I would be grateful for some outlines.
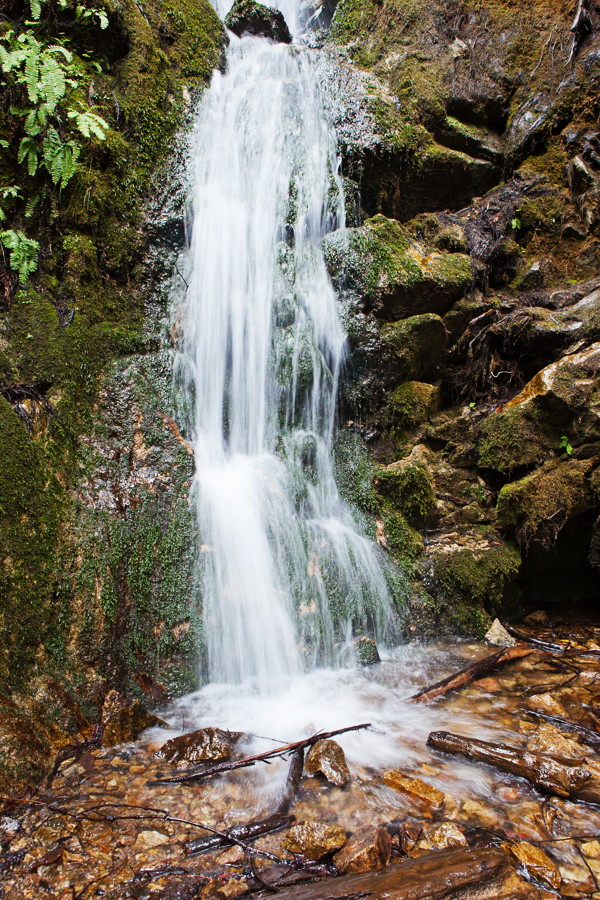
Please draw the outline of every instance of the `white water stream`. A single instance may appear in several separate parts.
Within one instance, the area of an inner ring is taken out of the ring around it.
[[[324,233],[344,225],[344,203],[334,132],[324,113],[313,49],[271,43],[263,38],[230,36],[226,74],[216,72],[201,105],[193,139],[193,220],[187,269],[190,273],[184,315],[184,346],[180,367],[189,401],[196,468],[195,497],[200,538],[200,581],[210,682],[231,684],[250,683],[259,693],[283,691],[295,675],[319,665],[339,663],[353,635],[369,632],[383,641],[393,613],[378,548],[358,528],[349,506],[341,500],[335,481],[332,448],[337,389],[347,343],[320,247]],[[291,29],[298,28],[293,0],[286,11]]]

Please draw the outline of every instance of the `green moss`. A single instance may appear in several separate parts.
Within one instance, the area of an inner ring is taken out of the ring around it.
[[[460,634],[482,636],[489,625],[489,618],[499,612],[506,598],[509,587],[520,566],[521,558],[517,549],[509,544],[502,544],[483,553],[476,553],[466,548],[443,554],[439,553],[434,556],[435,579],[438,596],[438,615]]]
[[[501,412],[491,413],[486,419],[482,427],[479,445],[479,466],[509,473],[515,469],[531,465],[541,458],[544,452],[540,441],[538,415],[537,409],[521,405]]]
[[[414,377],[424,373],[434,365],[445,348],[446,340],[446,332],[441,318],[434,314],[424,314],[410,317],[399,322],[384,326],[382,330],[382,337],[394,358],[394,364],[398,371],[399,377]]]
[[[564,210],[564,199],[554,195],[544,197],[525,200],[516,211],[515,216],[520,221],[519,232],[527,230],[556,234],[560,233],[561,221]]]
[[[527,546],[534,540],[546,545],[551,545],[568,519],[593,505],[592,489],[589,482],[590,461],[569,460],[565,462],[549,462],[543,468],[520,480],[506,485],[500,491],[497,504],[498,520],[500,526],[515,533],[520,543]]]
[[[378,468],[374,476],[374,484],[378,492],[389,498],[405,517],[422,517],[437,506],[434,482],[430,471],[423,461],[408,458],[389,466]]]
[[[396,429],[403,430],[412,428],[428,419],[437,409],[439,402],[439,389],[433,385],[414,381],[410,381],[401,385],[392,392],[388,399],[382,418],[386,429]]]
[[[411,527],[401,513],[389,510],[382,514],[382,518],[389,551],[393,554],[398,562],[405,565],[413,562],[423,551],[424,547],[423,540],[418,531]]]

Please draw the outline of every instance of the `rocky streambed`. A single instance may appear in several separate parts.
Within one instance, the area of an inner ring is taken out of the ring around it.
[[[321,679],[320,699],[296,741],[309,737],[306,757],[292,756],[198,779],[204,768],[278,749],[281,742],[245,732],[248,713],[239,707],[240,731],[195,726],[218,709],[198,693],[161,712],[168,722],[145,731],[137,741],[107,747],[129,728],[135,713],[109,704],[104,713],[105,738],[74,746],[51,782],[4,803],[0,825],[2,843],[1,882],[4,899],[51,897],[220,898],[278,893],[285,898],[360,897],[427,898],[531,898],[600,897],[600,627],[531,621],[523,626],[527,647],[507,663],[486,671],[479,661],[505,652],[482,642],[403,648],[372,667],[339,673],[315,672],[309,678]],[[322,721],[360,712],[357,697],[372,707],[371,728],[309,742]],[[453,734],[463,737],[462,756],[434,749]],[[282,699],[278,724],[285,738],[291,726],[283,711],[291,695]],[[443,675],[446,684],[420,697],[421,688]],[[472,748],[488,747],[487,766],[477,762]],[[520,773],[508,764],[516,755],[525,763]],[[333,682],[345,701],[332,703]],[[259,836],[239,827],[258,822]],[[198,780],[164,783],[190,773]],[[278,829],[260,835],[261,821]],[[467,674],[448,682],[446,676],[467,669]]]

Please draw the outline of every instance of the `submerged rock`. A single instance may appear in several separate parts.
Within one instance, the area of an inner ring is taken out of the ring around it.
[[[522,842],[511,845],[512,854],[524,865],[532,876],[541,881],[553,890],[558,890],[562,882],[562,878],[559,870],[555,863],[538,847],[527,842]]]
[[[336,741],[329,739],[320,741],[313,746],[308,754],[305,764],[306,773],[313,775],[319,772],[323,774],[327,780],[340,787],[344,787],[352,779],[346,761],[344,751]]]
[[[153,759],[165,760],[174,764],[194,764],[208,760],[216,763],[229,760],[236,744],[242,736],[242,733],[225,731],[214,727],[204,728],[169,740],[153,755]]]
[[[244,35],[253,35],[266,37],[276,42],[289,44],[293,40],[282,13],[277,9],[265,6],[252,0],[238,0],[234,4],[224,20],[225,27],[240,37]]]
[[[444,793],[421,779],[407,776],[398,770],[393,769],[383,772],[383,779],[385,784],[400,792],[405,793],[417,799],[425,802],[435,809],[441,809],[445,799]]]
[[[360,829],[351,836],[344,848],[335,855],[334,862],[340,874],[348,874],[384,868],[388,865],[390,859],[392,844],[390,835],[385,828],[369,825]]]
[[[164,721],[149,712],[140,701],[128,699],[115,690],[111,690],[105,699],[102,716],[104,746],[109,747],[136,740],[143,731],[151,727],[167,725]]]
[[[283,848],[311,859],[319,859],[327,854],[340,849],[346,844],[347,840],[345,832],[340,826],[316,822],[304,822],[293,826],[288,832],[283,842]]]
[[[442,850],[459,847],[467,847],[467,841],[463,833],[455,823],[451,822],[443,822],[433,829],[427,834],[427,839],[430,844],[437,849]]]

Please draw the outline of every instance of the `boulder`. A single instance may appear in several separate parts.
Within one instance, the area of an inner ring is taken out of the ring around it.
[[[351,779],[350,773],[346,761],[344,751],[336,741],[329,739],[320,741],[312,746],[305,761],[305,770],[308,774],[313,775],[320,772],[330,782],[340,787],[347,785]]]
[[[502,625],[497,617],[493,622],[492,625],[485,635],[485,639],[487,642],[500,647],[508,647],[515,646],[517,642]]]
[[[330,236],[324,240],[325,258],[334,281],[351,283],[378,317],[389,322],[427,312],[439,314],[446,312],[463,293],[471,281],[471,266],[467,255],[430,249],[413,237],[399,222],[377,215],[366,222],[364,226],[351,230],[347,239],[342,235]]]
[[[241,38],[244,35],[253,35],[265,37],[275,42],[291,44],[292,38],[283,15],[278,9],[265,6],[252,0],[238,0],[234,4],[224,20],[225,27]]]
[[[422,517],[435,508],[437,504],[434,481],[428,463],[428,452],[424,446],[417,445],[408,457],[386,466],[378,467],[373,478],[373,485],[378,492],[390,498],[396,507],[407,517]]]
[[[394,390],[387,399],[385,410],[381,418],[385,420],[385,427],[404,430],[414,428],[425,421],[438,410],[440,391],[438,387],[431,384],[415,381],[407,381]]]
[[[390,835],[386,829],[380,826],[369,825],[360,829],[352,835],[345,846],[334,857],[334,862],[341,875],[385,868],[389,862],[391,854],[392,843]]]
[[[283,848],[311,859],[318,859],[343,847],[347,840],[345,832],[340,826],[317,822],[304,822],[293,826],[287,833],[283,842]]]
[[[174,764],[192,765],[209,760],[216,763],[225,761],[231,758],[234,747],[241,737],[243,733],[225,731],[213,727],[209,727],[191,732],[169,740],[153,755],[153,759],[164,760]]]
[[[441,809],[445,799],[444,793],[421,779],[407,776],[398,770],[394,769],[383,772],[383,779],[385,784],[397,791],[407,794],[412,797],[429,805],[434,809]]]
[[[441,316],[429,313],[410,317],[398,322],[384,326],[381,333],[384,344],[383,352],[389,357],[388,367],[391,374],[400,380],[417,378],[429,372],[438,362],[446,346],[446,332]]]
[[[137,740],[140,734],[148,728],[167,725],[164,721],[149,712],[140,701],[128,699],[115,690],[111,690],[105,698],[102,714],[103,736],[103,745],[109,747]]]
[[[364,666],[370,666],[378,664],[381,660],[375,640],[371,636],[364,635],[354,642],[354,646],[356,653],[359,665]]]

